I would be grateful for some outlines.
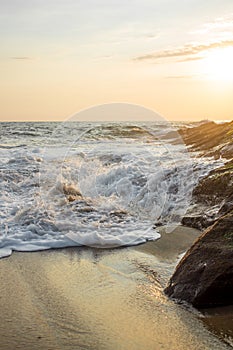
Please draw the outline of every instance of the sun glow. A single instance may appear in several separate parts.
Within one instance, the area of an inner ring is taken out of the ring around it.
[[[207,53],[204,60],[203,61],[203,72],[204,74],[208,79],[222,81],[233,81],[233,47],[228,47],[230,48],[225,48],[211,51]]]

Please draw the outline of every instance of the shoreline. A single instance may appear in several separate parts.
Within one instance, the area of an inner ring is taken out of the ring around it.
[[[1,309],[0,320],[0,350],[9,350],[13,348],[28,350],[91,349],[106,349],[110,350],[121,349],[135,349],[155,350],[159,348],[183,350],[211,349],[222,350],[230,348],[209,332],[195,314],[177,305],[163,294],[163,288],[185,245],[187,249],[199,233],[195,230],[178,227],[174,233],[168,234],[163,233],[160,240],[137,246],[106,250],[83,247],[59,249],[28,253],[14,252],[10,257],[0,260],[0,305]]]

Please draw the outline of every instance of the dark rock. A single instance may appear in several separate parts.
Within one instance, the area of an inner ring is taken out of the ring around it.
[[[225,165],[213,170],[204,178],[199,183],[193,191],[193,205],[190,209],[188,214],[182,219],[182,224],[188,226],[200,229],[207,229],[188,251],[178,265],[165,291],[166,294],[175,299],[187,302],[198,308],[205,308],[226,305],[233,305],[233,159],[233,122],[219,125],[209,122],[194,128],[187,128],[180,131],[185,143],[191,146],[191,150],[200,151],[205,156],[224,157],[230,159]]]
[[[224,200],[220,208],[218,213],[220,217],[221,216],[226,214],[230,211],[233,210],[233,195],[230,196]]]
[[[232,168],[230,167],[229,162],[222,167],[213,170],[205,177],[201,180],[194,190],[193,193],[194,198],[198,201],[210,205],[214,205],[220,203],[220,202],[233,194],[233,166],[231,162]]]
[[[202,230],[212,225],[213,225],[216,220],[216,219],[206,216],[208,215],[203,214],[201,215],[192,215],[184,216],[181,221],[182,225],[195,228],[199,230]]]
[[[207,176],[203,178],[195,188],[193,192],[193,207],[191,207],[186,215],[182,220],[182,224],[186,226],[196,228],[202,230],[208,227],[213,224],[216,220],[230,211],[233,207],[233,161],[231,160],[224,165],[211,171]]]
[[[221,218],[212,226],[207,229],[188,251],[178,265],[175,272],[170,281],[165,291],[167,295],[173,298],[190,303],[195,307],[200,308],[206,308],[215,306],[228,305],[233,304],[233,211]]]

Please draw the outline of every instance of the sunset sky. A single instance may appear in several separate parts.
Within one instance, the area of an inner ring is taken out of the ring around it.
[[[43,120],[63,120],[82,109],[98,104],[113,102],[127,102],[142,105],[158,112],[170,120],[233,119],[233,0],[116,0],[0,0],[0,121]]]

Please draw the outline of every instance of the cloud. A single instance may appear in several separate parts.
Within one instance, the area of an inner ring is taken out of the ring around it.
[[[214,33],[216,36],[216,32],[218,33],[225,32],[223,33],[228,33],[232,35],[233,23],[233,13],[230,14],[226,16],[217,18],[214,20],[210,22],[205,23],[198,29],[189,33],[193,34],[197,34]]]
[[[9,58],[12,60],[32,60],[33,58],[32,57],[24,56],[14,56]]]
[[[188,60],[194,60],[201,59],[201,57],[197,56],[199,54],[205,51],[221,48],[233,47],[233,40],[224,40],[226,41],[211,42],[213,43],[203,44],[188,44],[178,48],[164,50],[158,51],[153,53],[135,57],[133,60],[139,61],[152,60],[156,60],[170,58],[181,58],[181,61]]]
[[[190,57],[185,57],[176,61],[177,62],[186,62],[199,60],[203,59],[203,56],[194,56]]]
[[[176,75],[178,76],[173,75],[175,76],[166,76],[165,79],[189,79],[194,77],[191,75]]]
[[[169,76],[165,76],[164,79],[175,80],[185,80],[189,79],[200,78],[200,75],[173,75]]]
[[[159,34],[149,33],[145,33],[141,35],[142,38],[153,39],[158,39],[160,35]]]

